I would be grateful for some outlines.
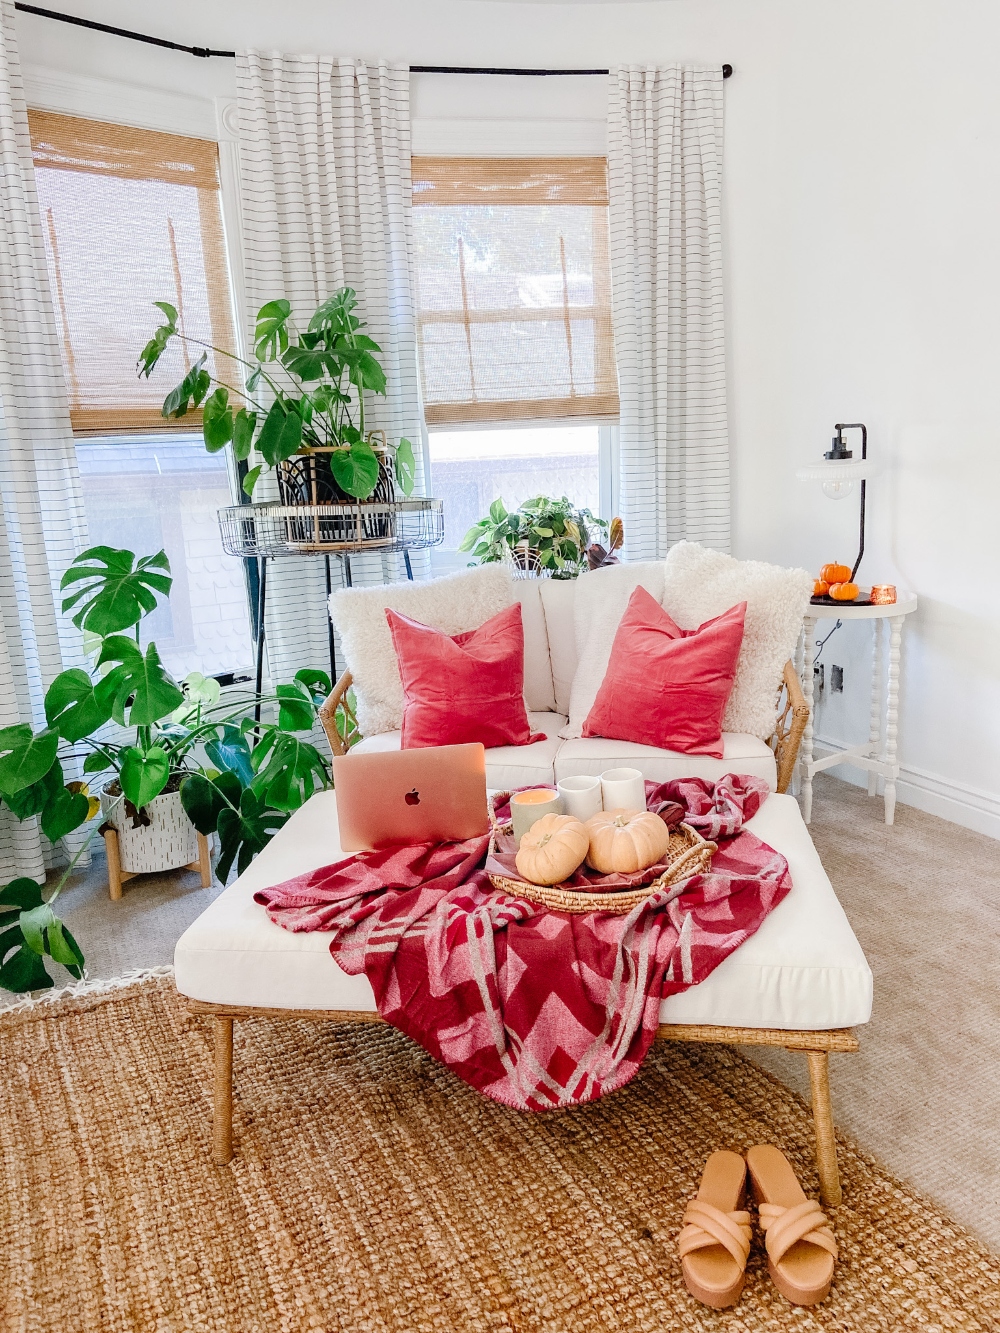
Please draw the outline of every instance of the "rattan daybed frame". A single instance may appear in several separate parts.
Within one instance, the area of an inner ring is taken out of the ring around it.
[[[849,1028],[820,1031],[777,1030],[696,1025],[669,1024],[658,1027],[658,1039],[721,1044],[775,1046],[806,1053],[809,1066],[816,1142],[815,1151],[822,1201],[829,1206],[837,1206],[842,1198],[829,1087],[828,1052],[856,1052],[860,1043]],[[214,1017],[214,1092],[213,1159],[220,1164],[227,1164],[233,1157],[233,1025],[235,1020],[251,1018],[303,1019],[344,1023],[380,1023],[385,1021],[375,1012],[285,1009],[228,1005],[185,999],[191,1012]]]

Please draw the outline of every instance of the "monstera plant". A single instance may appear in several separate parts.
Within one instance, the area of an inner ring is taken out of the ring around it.
[[[307,738],[332,683],[323,671],[305,669],[266,696],[249,691],[223,694],[217,681],[195,672],[178,683],[167,673],[154,642],[142,643],[141,622],[170,591],[172,580],[165,551],[137,559],[132,552],[98,545],[78,555],[62,579],[64,612],[70,612],[94,667],[64,670],[52,682],[43,698],[47,726],[37,731],[25,724],[0,729],[0,799],[20,821],[38,816],[43,833],[54,843],[94,819],[100,804],[83,781],[65,781],[64,763],[82,761],[83,774],[103,774],[102,788],[139,826],[146,818],[145,807],[164,791],[179,790],[185,812],[200,833],[218,833],[220,852],[216,873],[223,883],[235,861],[241,872],[295,809],[329,782],[329,764]],[[52,986],[45,964],[47,956],[81,977],[84,953],[52,909],[70,871],[49,894],[33,879],[19,878],[0,888],[0,987],[19,992]]]
[[[295,329],[288,300],[269,301],[257,313],[254,341],[255,360],[250,362],[189,335],[178,325],[178,310],[167,301],[154,302],[165,318],[139,356],[137,372],[148,379],[172,339],[204,349],[184,378],[165,398],[161,415],[177,420],[200,407],[206,450],[215,453],[230,444],[237,463],[245,466],[253,448],[263,461],[246,472],[242,487],[251,496],[261,474],[298,454],[319,448],[330,449],[330,468],[336,483],[346,496],[362,500],[372,495],[380,477],[380,464],[365,425],[365,392],[385,395],[386,377],[376,355],[382,348],[360,330],[365,326],[355,313],[357,298],[354,289],[345,286],[318,306],[304,331]],[[407,497],[414,489],[415,463],[411,442],[401,438],[393,450],[396,483]],[[205,368],[209,350],[233,364],[235,383],[225,383]]]

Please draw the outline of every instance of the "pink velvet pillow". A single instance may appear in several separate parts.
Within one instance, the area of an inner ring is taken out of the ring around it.
[[[645,589],[639,586],[633,593],[615,636],[606,676],[581,731],[583,735],[625,740],[682,752],[722,758],[722,717],[733,686],[743,635],[747,602],[742,602],[694,630],[682,630]]]
[[[520,603],[515,603],[473,630],[451,636],[387,608],[386,613],[396,652],[404,694],[401,749],[478,742],[489,748],[510,745],[526,745],[545,738],[543,733],[531,733],[523,698],[524,642]]]

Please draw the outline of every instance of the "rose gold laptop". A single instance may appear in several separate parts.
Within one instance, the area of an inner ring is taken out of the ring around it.
[[[336,793],[341,846],[344,851],[371,850],[402,843],[460,841],[489,832],[485,770],[485,749],[481,743],[445,746],[347,755],[333,758],[333,776]]]

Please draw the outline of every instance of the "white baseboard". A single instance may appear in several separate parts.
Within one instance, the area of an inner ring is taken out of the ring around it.
[[[994,838],[1000,839],[1000,796],[917,768],[901,766],[897,787],[897,801]],[[828,771],[830,775],[858,786],[867,787],[868,775],[866,771],[846,763]],[[846,748],[845,744],[828,737],[815,736],[814,747],[830,751],[840,751]],[[883,789],[879,779],[879,793]]]

